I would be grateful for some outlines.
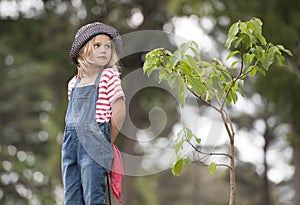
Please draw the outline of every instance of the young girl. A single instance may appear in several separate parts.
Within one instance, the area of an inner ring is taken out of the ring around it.
[[[125,112],[124,93],[121,86],[121,82],[117,68],[118,55],[120,55],[122,44],[121,37],[116,29],[103,23],[95,22],[81,27],[76,34],[71,48],[70,55],[72,60],[76,65],[79,73],[71,79],[68,84],[68,94],[69,102],[65,120],[66,124],[62,149],[62,174],[65,197],[65,205],[99,205],[105,204],[105,177],[108,173],[113,159],[113,150],[111,145],[115,140],[124,120]]]

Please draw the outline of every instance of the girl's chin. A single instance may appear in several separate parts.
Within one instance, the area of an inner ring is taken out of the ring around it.
[[[101,62],[97,62],[97,65],[102,67],[108,64],[110,62],[103,61]]]

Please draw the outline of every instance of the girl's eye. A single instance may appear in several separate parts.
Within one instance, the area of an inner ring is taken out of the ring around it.
[[[111,47],[109,44],[106,44],[104,47],[107,49]]]
[[[94,48],[97,48],[101,46],[98,44],[94,44]]]

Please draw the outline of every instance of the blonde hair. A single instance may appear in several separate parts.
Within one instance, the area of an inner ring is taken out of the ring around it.
[[[78,64],[77,69],[78,67],[78,75],[81,77],[83,77],[83,75],[89,73],[90,69],[95,67],[96,65],[95,60],[93,54],[93,44],[94,46],[96,36],[95,36],[84,45],[80,50],[77,60]],[[111,47],[112,45],[111,54],[111,58],[109,62],[105,67],[107,67],[119,69],[118,58],[116,51],[116,49],[113,41],[111,39]]]

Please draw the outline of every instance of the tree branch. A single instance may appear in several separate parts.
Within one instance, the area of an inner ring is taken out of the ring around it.
[[[193,91],[189,88],[187,87],[190,92],[195,96],[201,100],[202,102],[211,107],[219,113],[221,113],[221,110],[219,109],[211,103],[205,100],[199,95]]]
[[[192,163],[201,164],[199,165],[208,166],[206,167],[211,166],[209,164],[205,164],[204,162],[196,160],[197,161],[192,161]],[[216,164],[216,166],[220,167],[224,166],[222,167],[226,167],[231,170],[233,169],[229,166],[229,165],[221,163],[220,164]]]
[[[225,156],[229,158],[233,158],[228,154],[224,153],[215,153],[217,152],[207,153],[203,152],[200,150],[186,138],[186,140],[190,146],[192,146],[193,149],[199,153],[202,154],[209,156]]]
[[[238,79],[242,76],[243,69],[244,65],[243,67],[243,61],[244,63],[243,59],[242,55],[243,55],[242,51],[242,47],[241,45],[240,50],[241,65],[240,72],[238,74],[233,80],[225,95],[224,99],[222,103],[222,105],[220,109],[221,110],[223,110],[228,96],[231,89]]]

